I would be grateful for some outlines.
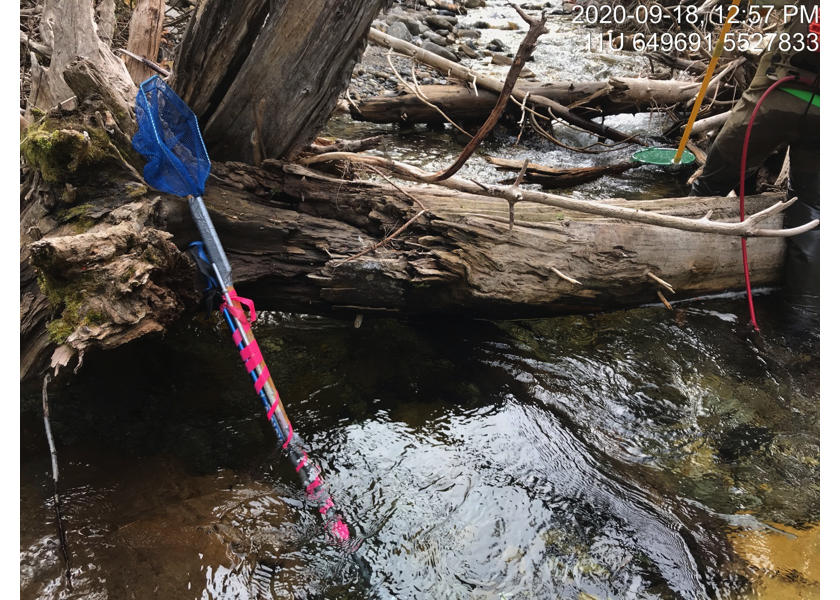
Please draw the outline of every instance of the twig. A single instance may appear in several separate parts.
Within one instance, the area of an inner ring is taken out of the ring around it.
[[[650,272],[645,273],[649,278],[658,283],[664,287],[672,293],[675,293],[673,287],[667,282],[658,277]],[[703,219],[708,219],[709,215],[708,213]]]
[[[664,306],[670,310],[673,310],[671,305],[670,304],[666,299],[662,293],[661,291],[657,291],[657,295],[660,300],[664,305]]]
[[[179,24],[189,19],[195,9],[190,9],[181,15],[170,20],[164,22],[163,27],[165,28],[169,28]]]
[[[343,260],[336,265],[336,268],[344,264],[345,263],[360,257],[379,248],[390,241],[404,231],[415,221],[421,216],[427,212],[426,210],[421,210],[396,231],[376,244],[357,254]]]
[[[73,587],[70,566],[70,561],[67,546],[66,533],[63,525],[61,513],[61,505],[59,491],[59,474],[57,452],[52,433],[49,415],[48,392],[48,385],[51,379],[50,375],[46,374],[43,381],[42,394],[43,411],[46,434],[50,449],[54,489],[54,508],[58,528],[60,548],[65,562],[65,575],[67,579],[68,588],[72,591]]]
[[[623,143],[617,143],[605,150],[590,150],[589,147],[574,147],[561,142],[541,127],[537,122],[535,117],[539,117],[546,118],[535,111],[531,111],[530,118],[532,125],[539,135],[561,147],[573,151],[588,154],[600,154],[626,148],[627,144]]]
[[[514,224],[515,210],[515,201],[508,199],[509,207],[509,221],[508,234],[510,240]],[[523,164],[514,182],[511,187],[511,189],[517,188],[520,184],[525,174],[531,159],[526,159]],[[521,199],[521,194],[517,194],[517,201]],[[524,119],[524,112],[523,117]]]
[[[583,285],[579,281],[568,276],[564,274],[553,266],[549,266],[550,270],[555,273],[558,277],[571,283],[578,285]]]
[[[392,51],[389,51],[386,55],[389,65],[396,77],[407,89],[413,93],[425,104],[436,110],[439,113],[451,124],[458,130],[471,138],[472,136],[453,121],[437,106],[429,101],[425,95],[419,90],[419,86],[413,87],[403,79],[391,61]]]
[[[522,114],[518,124],[520,125],[520,131],[518,135],[516,140],[515,145],[518,145],[523,132],[525,127],[525,120],[526,114],[528,114],[526,109],[528,97],[531,92],[527,92],[521,104],[522,108]]]
[[[428,210],[424,203],[410,193],[391,179],[380,170],[373,166],[367,165],[367,168],[375,173],[384,179],[394,187],[400,192],[409,198],[413,201],[418,204],[422,210]]]
[[[146,58],[124,49],[118,48],[114,53],[121,53],[126,55],[133,59],[143,63],[146,66],[164,77],[170,77],[171,72],[152,61]]]
[[[526,158],[520,170],[512,187],[518,187],[520,184],[530,163],[530,159]]]

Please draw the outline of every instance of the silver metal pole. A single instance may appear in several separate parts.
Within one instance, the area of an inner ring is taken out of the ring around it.
[[[217,273],[220,278],[220,284],[224,290],[232,284],[231,268],[205,205],[201,196],[188,196],[188,203],[193,220],[199,232],[211,262],[217,269]]]

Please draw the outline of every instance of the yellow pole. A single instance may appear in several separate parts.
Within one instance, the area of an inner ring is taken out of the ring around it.
[[[687,143],[692,129],[719,58],[723,50],[726,36],[732,25],[732,19],[727,18],[715,47],[702,83],[698,93],[690,116],[679,144],[678,149],[672,162],[679,164]],[[741,0],[733,0],[732,6],[738,7]]]

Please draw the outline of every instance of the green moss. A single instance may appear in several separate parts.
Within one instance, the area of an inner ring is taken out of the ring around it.
[[[41,269],[36,269],[36,280],[39,287],[42,292],[46,296],[51,307],[56,309],[63,301],[63,294],[66,286],[60,284]]]
[[[49,337],[50,341],[58,345],[62,345],[75,330],[75,328],[61,319],[57,319],[47,324],[47,329],[49,333]]]
[[[107,320],[107,316],[103,313],[99,311],[89,311],[85,316],[83,320],[83,324],[96,325],[100,325],[104,324]]]
[[[136,198],[140,197],[144,195],[148,192],[148,188],[142,184],[134,182],[129,182],[131,183],[126,184],[126,195],[131,198]]]
[[[63,223],[71,221],[76,221],[73,223],[74,231],[78,234],[83,233],[87,231],[95,225],[95,220],[89,216],[89,211],[95,207],[91,204],[84,204],[56,212],[56,219]]]
[[[63,344],[66,340],[84,321],[80,316],[80,309],[82,305],[83,299],[82,295],[79,290],[75,290],[74,292],[64,297],[65,308],[59,319],[55,319],[46,325],[50,336],[50,340],[57,344]]]
[[[109,137],[103,130],[76,123],[47,118],[41,119],[26,129],[20,144],[21,153],[28,164],[39,171],[46,182],[53,184],[63,183],[81,164],[95,164],[103,161],[113,154]]]
[[[83,204],[59,211],[56,215],[56,217],[59,221],[63,222],[71,220],[75,218],[81,218],[88,217],[88,211],[94,208],[94,205],[90,204]]]
[[[156,249],[150,246],[147,246],[142,253],[139,258],[144,261],[157,267],[166,268],[166,262],[164,259]]]

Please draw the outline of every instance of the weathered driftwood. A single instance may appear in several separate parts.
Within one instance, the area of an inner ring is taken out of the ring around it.
[[[619,101],[624,100],[646,105],[656,103],[660,105],[671,105],[689,101],[695,97],[700,87],[699,83],[624,77],[614,77],[609,80],[611,97]]]
[[[420,123],[437,124],[444,123],[446,118],[412,93],[395,97],[376,97],[352,102],[341,101],[341,110],[349,113],[355,120],[379,123],[400,123],[409,124]],[[498,94],[484,89],[476,89],[454,85],[420,85],[418,90],[433,104],[439,107],[453,120],[467,123],[484,122],[495,104]],[[516,87],[529,94],[541,95],[562,105],[569,105],[593,99],[583,105],[604,115],[613,114],[636,108],[634,103],[616,103],[608,96],[609,84],[596,82],[555,82],[551,83],[518,83]],[[507,109],[515,113],[521,113],[521,108],[511,104]]]
[[[367,36],[369,40],[384,47],[389,48],[433,67],[446,74],[498,93],[502,91],[503,83],[495,78],[474,72],[463,66],[417,47],[412,44],[388,35],[372,28]],[[551,111],[555,117],[591,132],[596,135],[619,142],[628,141],[639,144],[643,142],[634,136],[630,136],[607,126],[600,125],[573,113],[566,107],[545,97],[532,93],[528,97],[532,104]],[[517,84],[511,95],[521,102],[525,100],[526,94]]]
[[[85,57],[98,67],[114,92],[128,102],[132,102],[135,89],[122,61],[112,54],[107,44],[100,40],[94,18],[93,3],[82,0],[46,0],[44,11],[40,25],[41,38],[52,50],[50,67],[42,67],[36,61],[32,67],[32,86],[27,106],[46,110],[72,98],[73,94],[64,79],[64,72],[68,64],[80,57]]]
[[[218,159],[252,161],[251,137],[255,134],[257,108],[265,99],[264,120],[260,134],[267,157],[291,157],[310,143],[323,128],[339,96],[346,89],[354,64],[361,58],[369,25],[387,1],[379,0],[359,4],[335,0],[311,3],[280,0],[270,3],[264,0],[238,0],[234,2],[213,2],[197,11],[188,33],[190,37],[179,56],[176,71],[176,90],[200,117],[205,143],[210,155]],[[324,43],[328,36],[334,43]]]
[[[606,115],[637,111],[652,107],[664,107],[692,100],[699,88],[699,84],[691,82],[669,81],[635,78],[617,77],[605,82],[576,82],[518,83],[516,88],[532,96],[540,96],[560,104],[572,107],[583,116],[595,114]],[[404,94],[396,97],[378,97],[342,103],[342,110],[348,112],[355,120],[380,123],[425,123],[436,124],[445,122],[445,117],[413,94]],[[483,89],[475,90],[469,87],[448,85],[444,86],[425,85],[418,88],[428,102],[432,103],[454,120],[464,122],[476,122],[485,120],[495,103],[498,94]],[[508,110],[514,113],[521,113],[521,108],[509,105]],[[543,108],[540,112],[547,115],[547,111]]]
[[[691,135],[702,140],[715,135],[723,126],[731,114],[731,110],[717,115],[698,120],[694,124]]]
[[[139,0],[132,14],[129,26],[129,35],[126,49],[130,52],[156,62],[160,45],[166,6],[165,0]],[[138,85],[156,73],[141,62],[127,56],[124,60],[132,80]]]
[[[630,169],[641,166],[641,163],[627,162],[604,166],[571,168],[560,168],[528,163],[526,168],[525,162],[521,161],[491,157],[484,158],[499,170],[512,171],[520,171],[525,168],[521,182],[541,184],[544,188],[555,189],[570,187],[595,180],[606,175],[613,175],[622,173]],[[505,179],[498,182],[500,184],[513,184],[516,179]]]

